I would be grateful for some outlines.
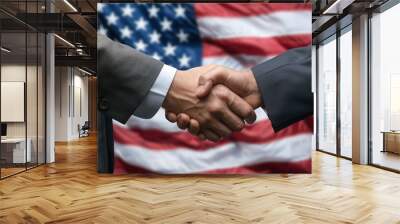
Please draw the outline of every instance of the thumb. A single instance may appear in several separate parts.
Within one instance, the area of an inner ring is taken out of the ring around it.
[[[208,95],[212,89],[213,86],[219,84],[223,84],[225,81],[227,77],[226,78],[227,75],[221,67],[217,67],[213,69],[201,75],[200,75],[199,79],[198,84],[199,85],[196,92],[196,96],[200,98],[202,98]]]
[[[212,80],[207,80],[209,81],[205,81],[203,84],[199,82],[199,86],[197,88],[196,92],[196,96],[200,98],[203,98],[209,95],[212,89],[213,85],[213,84]]]

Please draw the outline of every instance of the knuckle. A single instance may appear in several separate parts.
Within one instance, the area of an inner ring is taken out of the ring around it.
[[[226,94],[227,91],[226,90],[222,85],[216,85],[214,88],[214,93],[218,95],[222,95]]]
[[[244,115],[247,117],[252,115],[253,114],[253,110],[250,108],[244,108]]]
[[[236,123],[234,127],[235,131],[239,131],[243,129],[245,125],[244,122],[240,121],[241,122]]]
[[[186,125],[184,123],[180,122],[178,122],[178,127],[181,129],[185,129],[186,127]]]
[[[232,131],[228,130],[224,133],[223,137],[225,137],[223,138],[230,136],[232,133]]]
[[[214,92],[215,96],[216,96],[221,99],[224,100],[226,100],[227,99],[229,95],[227,89],[225,88],[221,85],[218,85],[214,87]]]
[[[210,113],[216,114],[214,113],[220,113],[222,109],[222,105],[215,101],[214,102],[210,104],[208,110],[209,108]]]
[[[203,121],[203,125],[206,126],[208,125],[206,124],[211,122],[211,120],[212,120],[210,115],[208,113],[205,117],[204,115]]]

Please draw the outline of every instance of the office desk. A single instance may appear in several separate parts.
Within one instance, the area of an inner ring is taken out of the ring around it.
[[[398,154],[400,154],[400,133],[399,131],[395,132],[389,131],[384,131],[383,134],[383,152],[390,152]]]
[[[25,139],[26,138],[8,138],[4,139],[1,139],[1,159],[5,160],[5,163],[12,163],[16,164],[20,163],[31,162],[31,148],[32,142],[30,138],[28,138],[25,143]],[[25,150],[25,145],[27,145],[26,149],[26,153]],[[26,144],[27,141],[28,144]]]

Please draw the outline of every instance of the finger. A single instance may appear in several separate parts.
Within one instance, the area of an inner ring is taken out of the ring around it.
[[[206,141],[206,138],[204,134],[202,133],[201,132],[198,136],[200,139],[204,141],[205,139]]]
[[[172,123],[175,123],[177,120],[177,115],[175,113],[169,112],[166,111],[165,114],[166,119]]]
[[[250,123],[254,123],[256,119],[256,114],[253,108],[243,99],[235,94],[234,94],[230,100],[229,99],[228,105],[230,109],[233,112],[238,116],[246,120],[246,122]]]
[[[193,135],[198,135],[200,130],[200,125],[198,121],[193,119],[190,120],[190,125],[188,131]]]
[[[196,96],[200,98],[203,98],[209,95],[211,91],[213,86],[213,82],[211,81],[207,81],[203,84],[198,83],[200,84],[199,85],[196,91]]]
[[[190,121],[190,117],[186,114],[182,113],[180,113],[177,118],[177,124],[179,128],[184,130],[188,128],[189,126]]]
[[[213,131],[206,129],[208,130],[205,130],[203,131],[205,138],[211,141],[216,142],[220,140],[220,136],[219,136],[215,133]]]
[[[212,118],[210,122],[207,125],[207,129],[211,130],[212,131],[219,136],[223,138],[225,138],[232,134],[232,133],[231,129],[230,129],[218,119],[216,118]]]
[[[230,109],[227,108],[221,112],[218,116],[223,123],[231,130],[234,131],[238,131],[242,130],[245,126],[245,124],[243,120],[230,110]]]
[[[202,98],[208,95],[210,91],[212,86],[219,84],[224,84],[229,74],[226,69],[220,66],[218,66],[203,74],[201,75],[199,79],[199,86],[206,86],[202,88],[198,88],[197,92],[196,93],[197,97]]]

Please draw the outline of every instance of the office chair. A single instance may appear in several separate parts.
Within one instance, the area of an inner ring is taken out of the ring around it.
[[[78,125],[79,137],[79,138],[84,137],[90,136],[89,135],[90,126],[89,121],[85,121],[85,122],[80,128],[80,125]]]

